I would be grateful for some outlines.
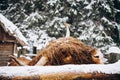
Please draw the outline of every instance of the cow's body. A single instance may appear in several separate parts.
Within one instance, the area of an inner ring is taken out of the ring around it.
[[[79,40],[75,38],[71,37],[65,37],[67,38],[63,37],[65,38],[60,38],[56,40],[51,41],[41,52],[40,55],[37,56],[32,60],[28,63],[26,64],[32,66],[37,66],[52,65],[57,65],[72,64],[98,64],[103,63],[105,62],[105,58],[103,58],[103,54],[98,50],[97,49],[92,47],[85,44]]]

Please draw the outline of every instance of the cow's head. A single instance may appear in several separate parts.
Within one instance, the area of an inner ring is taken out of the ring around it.
[[[101,52],[100,50],[94,49],[91,51],[92,57],[92,59],[95,63],[100,64],[104,64],[107,60],[108,59],[104,58],[104,56]]]

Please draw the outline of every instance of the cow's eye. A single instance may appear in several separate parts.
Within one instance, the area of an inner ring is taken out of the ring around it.
[[[94,56],[95,58],[99,58],[99,56]]]

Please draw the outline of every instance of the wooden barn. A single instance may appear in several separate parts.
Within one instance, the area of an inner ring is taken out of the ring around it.
[[[9,63],[7,62],[10,61],[9,55],[13,55],[14,53],[18,53],[17,47],[20,46],[22,47],[27,45],[27,41],[18,28],[10,21],[1,14],[0,15],[0,66],[5,66]]]

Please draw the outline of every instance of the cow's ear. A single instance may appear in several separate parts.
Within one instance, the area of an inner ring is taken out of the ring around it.
[[[91,55],[95,55],[97,50],[95,48],[91,50],[90,53]]]

